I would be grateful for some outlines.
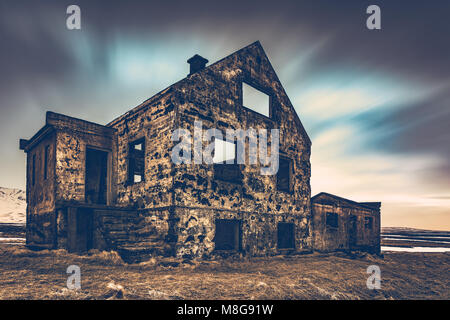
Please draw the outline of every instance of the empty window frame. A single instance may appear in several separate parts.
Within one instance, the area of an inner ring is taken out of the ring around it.
[[[294,249],[295,247],[295,227],[294,223],[290,223],[280,222],[277,227],[277,247],[280,249]]]
[[[130,184],[138,183],[144,181],[145,163],[145,138],[142,138],[129,143],[129,148],[128,171],[128,180]]]
[[[49,147],[51,146],[47,145],[44,150],[44,180],[47,180],[48,176],[48,165],[49,149]]]
[[[34,186],[36,181],[36,155],[33,155],[32,158],[32,186]]]
[[[270,117],[270,96],[263,92],[244,82],[242,84],[242,102],[244,106],[254,111],[267,117]]]
[[[221,164],[226,162],[228,160],[232,160],[236,163],[236,144],[232,142],[227,141],[218,139],[214,139],[214,152],[213,163],[217,164]]]
[[[215,250],[240,250],[241,244],[241,221],[236,219],[216,219],[215,224],[215,236],[214,240],[215,244]]]
[[[333,212],[327,212],[326,215],[326,223],[327,227],[334,228],[338,228],[338,214]]]
[[[281,191],[290,193],[292,189],[291,186],[291,178],[292,164],[292,160],[288,158],[279,156],[279,168],[276,176],[277,180],[277,189]]]
[[[369,230],[372,230],[373,226],[373,217],[365,217],[365,228]]]
[[[214,139],[214,154],[213,158],[214,168],[214,178],[218,180],[235,183],[239,183],[242,181],[242,177],[240,167],[236,162],[237,155],[236,157],[237,148],[236,143],[225,141],[226,140]],[[234,163],[225,163],[228,161],[233,160]]]

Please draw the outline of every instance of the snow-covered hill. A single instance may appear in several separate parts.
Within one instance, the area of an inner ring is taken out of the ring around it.
[[[24,190],[0,187],[0,223],[25,223],[26,219],[26,194]]]

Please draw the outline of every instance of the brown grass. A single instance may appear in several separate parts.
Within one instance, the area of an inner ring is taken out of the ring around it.
[[[0,245],[0,299],[207,299],[450,299],[448,271],[450,253],[385,253],[384,258],[368,255],[351,256],[343,254],[326,255],[316,254],[300,256],[282,256],[263,258],[234,258],[205,261],[183,261],[173,258],[154,257],[145,263],[126,265],[115,252],[91,251],[88,255],[80,256],[68,253],[64,250],[31,251],[22,246]],[[81,268],[81,290],[67,290],[66,285],[67,277],[66,268],[73,263]],[[380,290],[370,290],[365,286],[368,275],[365,271],[369,265],[378,265],[381,270],[382,281]]]

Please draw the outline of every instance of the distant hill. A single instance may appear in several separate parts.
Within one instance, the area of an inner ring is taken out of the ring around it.
[[[0,187],[0,223],[26,223],[26,195],[25,191],[18,189]]]

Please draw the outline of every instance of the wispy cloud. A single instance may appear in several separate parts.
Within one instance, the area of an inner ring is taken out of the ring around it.
[[[256,40],[261,40],[266,51],[312,140],[312,192],[326,191],[361,201],[383,201],[382,224],[450,229],[450,216],[448,198],[450,191],[450,90],[450,52],[448,14],[450,3],[446,2],[430,6],[422,1],[408,1],[408,11],[400,1],[383,1],[383,29],[379,32],[369,32],[365,27],[365,4],[359,0],[341,2],[321,0],[311,2],[281,0],[277,2],[261,0],[256,7],[252,2],[233,1],[219,2],[201,1],[157,4],[139,1],[110,1],[107,6],[98,2],[79,0],[83,19],[81,32],[65,30],[65,3],[58,1],[17,1],[0,4],[0,37],[5,48],[0,53],[0,68],[5,77],[0,78],[0,157],[0,186],[25,187],[25,157],[17,147],[17,139],[33,135],[43,123],[44,111],[51,110],[101,123],[106,123],[188,74],[187,59],[197,52],[213,62]]]

